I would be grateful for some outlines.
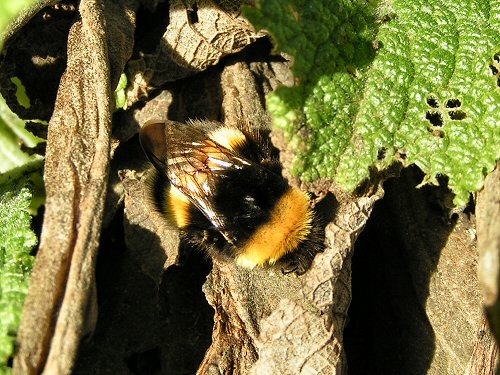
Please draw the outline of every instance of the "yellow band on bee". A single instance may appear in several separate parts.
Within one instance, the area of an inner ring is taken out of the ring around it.
[[[247,142],[247,138],[239,129],[230,127],[220,127],[209,134],[209,138],[226,148],[230,150],[235,151],[244,147]]]
[[[170,212],[175,223],[177,227],[182,228],[187,227],[190,223],[190,211],[191,203],[187,197],[180,191],[176,187],[171,185],[168,195],[168,199],[167,203],[169,207],[167,208],[167,212]]]
[[[267,263],[272,264],[281,258],[286,254],[292,252],[298,248],[300,244],[307,238],[310,233],[313,219],[313,214],[309,204],[309,198],[307,194],[296,188],[290,188],[277,202],[271,213],[270,221],[258,228],[243,247],[241,254],[237,258],[237,263],[247,268],[253,268]]]

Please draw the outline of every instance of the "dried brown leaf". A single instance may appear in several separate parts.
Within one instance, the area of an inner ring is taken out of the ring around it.
[[[94,290],[94,271],[109,168],[111,114],[113,106],[113,82],[117,82],[121,69],[130,53],[130,45],[126,43],[116,43],[117,39],[125,42],[133,33],[134,13],[125,5],[100,1],[84,0],[80,4],[81,21],[74,24],[70,31],[68,43],[68,66],[61,80],[54,112],[49,127],[45,171],[45,180],[47,196],[44,224],[40,245],[18,337],[19,349],[14,362],[14,374],[34,374],[42,372],[50,374],[65,374],[71,371],[80,341],[96,321],[91,297]],[[108,17],[122,15],[124,24],[128,22],[128,27],[113,29],[113,21],[105,22]],[[111,67],[107,47],[110,41],[121,48],[121,54],[115,53]]]
[[[169,24],[155,52],[151,54],[145,54],[138,59],[129,62],[127,70],[127,76],[132,83],[127,94],[127,105],[130,106],[137,101],[148,97],[150,91],[168,82],[176,80],[192,75],[218,63],[222,57],[238,52],[264,35],[255,31],[249,22],[240,16],[236,17],[223,11],[212,0],[201,0],[196,2],[196,7],[190,8],[186,6],[186,2],[181,0],[170,1],[169,14]]]
[[[52,5],[56,1],[39,1],[21,15],[12,25],[9,33],[10,37],[3,49],[0,61],[0,90],[10,108],[23,119],[36,119],[49,120],[53,110],[59,82],[66,66],[67,44],[69,30],[78,17],[78,13],[74,7],[69,10],[56,9],[60,4]],[[17,87],[12,81],[12,77],[17,77],[22,83],[29,97],[30,105],[26,108],[17,101]]]
[[[495,374],[495,370],[498,359],[498,346],[494,338],[485,315],[483,317],[482,323],[477,333],[477,337],[472,355],[465,372],[466,375],[491,375]]]
[[[483,190],[478,194],[477,203],[477,230],[479,257],[479,262],[478,273],[488,321],[497,344],[500,342],[500,228],[500,162],[497,162],[496,169],[486,178]],[[490,367],[497,366],[498,356],[498,347],[495,353],[497,357],[490,360]]]
[[[404,169],[399,178],[386,181],[384,185],[385,197],[375,208],[367,226],[358,240],[353,260],[353,299],[349,312],[350,320],[344,338],[351,373],[421,373],[436,374],[465,372],[471,360],[482,322],[481,309],[481,298],[476,270],[477,256],[473,216],[469,217],[465,214],[449,216],[447,210],[441,204],[449,193],[445,186],[416,188],[423,176],[417,167]]]

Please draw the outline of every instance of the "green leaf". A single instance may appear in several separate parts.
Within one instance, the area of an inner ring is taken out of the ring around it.
[[[329,0],[308,1],[302,0],[268,0],[259,2],[257,9],[247,9],[246,14],[258,28],[269,30],[277,43],[277,48],[294,56],[293,71],[300,84],[292,88],[282,87],[268,98],[268,106],[274,117],[274,125],[284,130],[289,146],[296,154],[292,172],[306,182],[321,178],[330,178],[350,192],[368,177],[370,170],[382,170],[397,161],[404,165],[417,164],[426,174],[425,182],[434,183],[439,175],[447,175],[449,185],[456,195],[454,202],[461,207],[467,203],[469,192],[480,190],[487,173],[492,170],[500,154],[500,29],[499,2],[491,0],[445,1],[403,1],[379,2],[384,6],[376,10],[367,1]]]
[[[21,11],[27,8],[27,7],[35,2],[35,0],[0,0],[0,36],[4,32],[7,27]],[[0,50],[2,46],[2,40],[0,40]]]
[[[16,335],[20,320],[23,305],[28,289],[30,275],[34,262],[34,257],[29,254],[37,243],[37,238],[30,228],[31,218],[28,211],[32,196],[30,181],[24,178],[8,185],[0,185],[0,323],[0,373],[7,373],[9,369],[6,364],[13,355]]]
[[[10,110],[1,96],[0,97],[0,180],[2,174],[15,168],[34,163],[41,167],[42,157],[36,155],[30,156],[21,150],[20,145],[23,144],[29,147],[33,147],[42,140],[24,129],[25,121],[21,120]]]
[[[21,150],[20,145],[24,144],[29,147],[35,146],[40,140],[24,129],[25,123],[12,113],[0,95],[0,374],[7,374],[12,371],[8,366],[9,359],[13,356],[16,336],[25,297],[27,293],[30,275],[35,258],[29,254],[37,242],[36,236],[31,230],[30,225],[31,219],[30,212],[36,212],[39,205],[43,204],[43,182],[41,174],[44,159],[40,156],[29,156]],[[33,198],[33,191],[37,193]]]
[[[116,89],[115,90],[115,99],[116,109],[124,108],[126,104],[126,95],[125,91],[127,84],[128,81],[125,73],[122,73],[119,78],[119,82]]]
[[[33,147],[42,140],[24,129],[26,123],[20,119],[9,109],[4,100],[0,94],[0,185],[8,184],[24,176],[29,175],[34,187],[35,194],[30,209],[32,214],[36,215],[38,209],[45,201],[45,195],[43,181],[41,174],[43,165],[43,157],[39,155],[29,155],[21,150],[20,145],[23,144],[29,147]]]

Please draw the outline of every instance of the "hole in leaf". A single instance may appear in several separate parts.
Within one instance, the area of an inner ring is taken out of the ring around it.
[[[460,100],[456,99],[449,99],[446,104],[446,108],[456,108],[461,106],[461,104]]]
[[[397,153],[397,155],[400,159],[405,160],[407,157],[406,151],[404,150],[399,150]]]
[[[439,103],[437,99],[438,98],[432,97],[434,96],[429,96],[427,99],[427,103],[430,107],[434,108],[438,108],[439,107]]]
[[[198,8],[195,3],[194,5],[190,8],[192,9],[187,9],[187,14],[188,22],[190,25],[198,23],[199,19],[198,18],[198,13],[197,15]]]
[[[377,159],[380,160],[384,159],[386,155],[387,151],[387,148],[385,147],[380,148],[377,152]]]
[[[426,114],[426,119],[434,126],[442,127],[441,126],[443,125],[443,118],[441,113],[439,112],[435,112],[427,111]]]
[[[500,63],[500,55],[496,54],[495,54],[493,58],[494,58],[494,60],[498,63]]]
[[[429,129],[430,133],[435,137],[442,138],[444,138],[445,132],[440,129]]]
[[[466,118],[466,114],[464,111],[458,110],[456,111],[451,111],[450,110],[449,115],[452,120],[462,120]]]
[[[492,72],[492,75],[497,75],[498,73],[498,69],[493,65],[489,65],[490,68]]]
[[[500,77],[498,78],[497,79],[497,86],[500,87]]]

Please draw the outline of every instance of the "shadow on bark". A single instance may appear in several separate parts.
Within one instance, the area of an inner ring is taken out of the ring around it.
[[[184,265],[170,267],[155,281],[154,270],[147,269],[155,263],[160,266],[164,263],[142,261],[138,261],[137,257],[147,257],[140,250],[127,248],[124,240],[123,211],[119,210],[109,229],[103,233],[97,268],[97,281],[99,310],[98,323],[93,337],[82,346],[74,373],[81,374],[126,373],[142,375],[151,374],[193,374],[197,369],[210,342],[213,323],[213,310],[206,301],[201,289],[211,266],[200,254],[194,253],[187,257]],[[157,237],[154,233],[144,233],[144,238],[150,238],[150,249],[159,248]],[[164,257],[163,252],[149,257]],[[132,228],[144,231],[149,231],[139,228]]]
[[[443,249],[454,239],[449,236],[455,230],[455,223],[449,221],[447,211],[433,202],[431,198],[447,192],[441,187],[414,188],[423,177],[417,167],[404,169],[400,179],[389,179],[384,185],[385,198],[377,203],[365,229],[357,241],[353,258],[352,276],[353,298],[348,314],[350,319],[345,331],[345,344],[350,374],[427,374],[432,367],[439,367],[440,360],[436,353],[439,343],[436,339],[436,331],[444,327],[434,325],[429,317],[429,299],[432,279],[440,278],[438,268]],[[458,327],[462,333],[462,322],[459,317],[443,328],[452,332]],[[459,276],[465,283],[476,284],[474,273],[470,278],[464,273]],[[450,347],[458,345],[452,333],[448,338]],[[474,339],[464,340],[468,350],[472,350]],[[456,365],[468,359],[465,354]],[[447,279],[451,283],[458,284],[457,280]],[[448,300],[453,300],[453,295],[448,295]],[[441,315],[446,316],[446,306]],[[458,316],[461,311],[454,311]]]

